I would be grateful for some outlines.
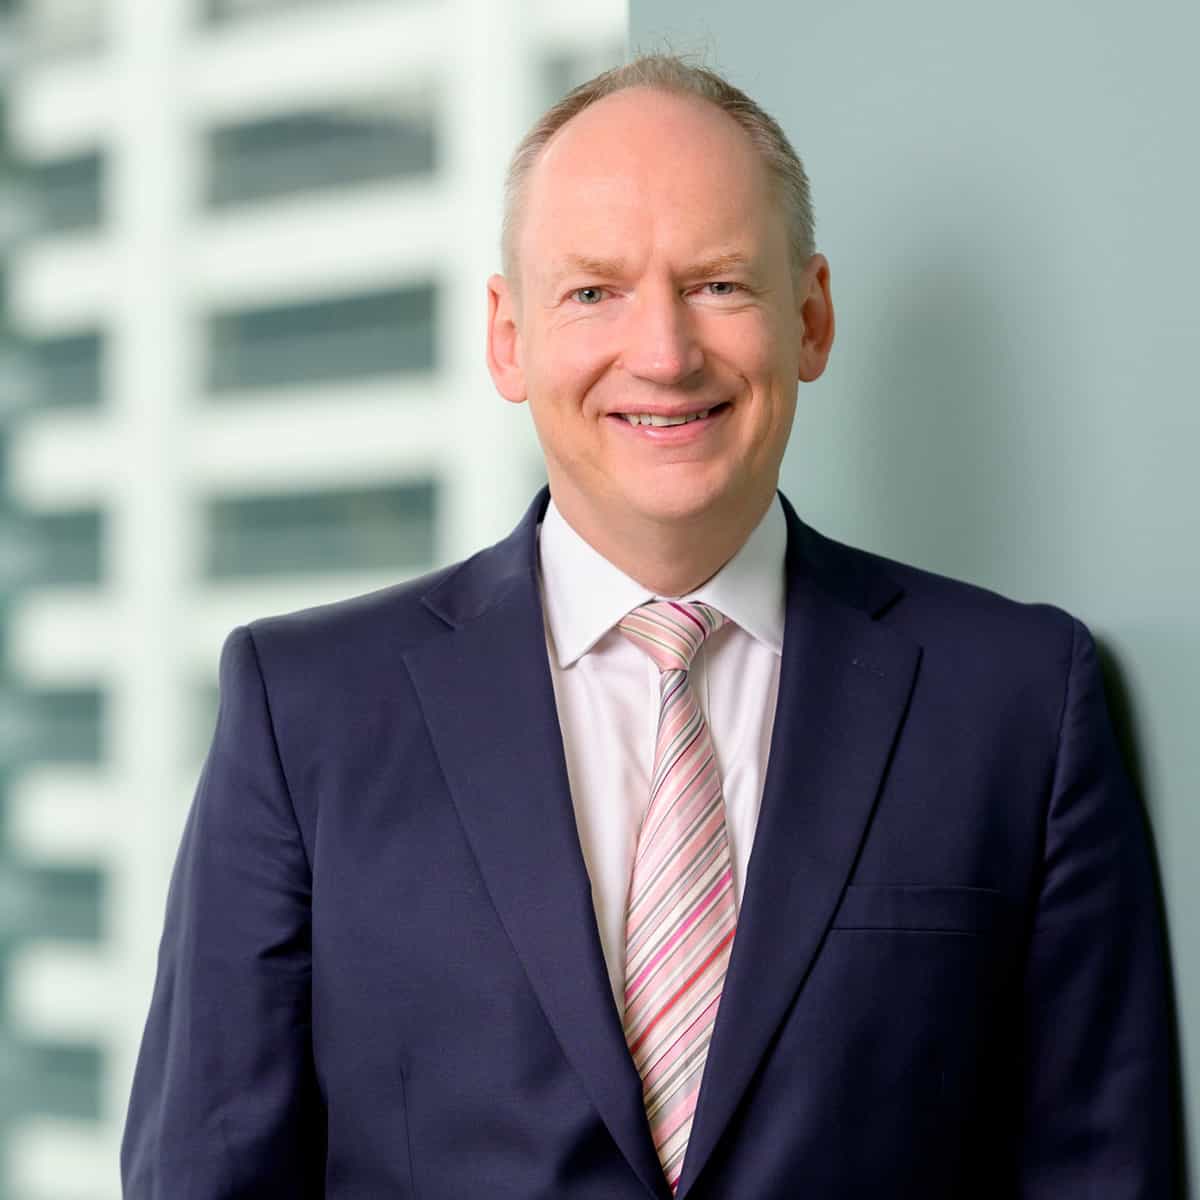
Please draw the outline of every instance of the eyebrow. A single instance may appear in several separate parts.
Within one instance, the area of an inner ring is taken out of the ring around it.
[[[690,276],[701,277],[714,277],[744,269],[750,266],[750,261],[746,255],[738,252],[720,254],[696,264],[686,273]]]
[[[626,272],[628,266],[623,259],[570,254],[563,259],[556,274],[558,278],[577,273],[607,279],[618,278]],[[748,268],[752,261],[744,254],[736,251],[719,254],[694,264],[683,273],[690,278],[709,278]]]
[[[616,278],[626,271],[626,263],[621,259],[569,254],[562,261],[556,273],[558,278],[577,273],[604,278]]]

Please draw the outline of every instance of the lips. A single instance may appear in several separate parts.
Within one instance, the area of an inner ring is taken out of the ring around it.
[[[624,412],[608,414],[624,421],[634,427],[669,428],[709,419],[728,407],[728,402],[723,402],[704,408],[694,408],[689,410],[657,411],[651,409],[638,412]]]
[[[709,412],[708,408],[698,412],[690,413],[686,415],[670,416],[644,413],[640,414],[633,414],[629,413],[621,414],[627,422],[633,425],[660,427],[672,427],[699,420],[707,419]]]
[[[729,402],[723,402],[706,409],[698,409],[685,413],[610,413],[609,418],[630,435],[644,440],[666,444],[677,444],[704,437],[719,424],[723,424],[723,417],[732,407]]]

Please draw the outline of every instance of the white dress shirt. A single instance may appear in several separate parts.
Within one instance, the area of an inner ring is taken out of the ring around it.
[[[540,578],[548,653],[573,805],[592,892],[602,946],[618,1010],[623,1011],[625,922],[627,896],[640,824],[648,801],[659,704],[659,670],[647,654],[614,628],[630,609],[658,597],[615,567],[570,527],[551,499],[539,531]],[[682,599],[707,603],[726,615],[729,622],[709,637],[692,664],[691,680],[710,728],[725,801],[735,894],[739,907],[760,807],[777,697],[784,627],[786,522],[777,496],[739,552],[709,581]]]

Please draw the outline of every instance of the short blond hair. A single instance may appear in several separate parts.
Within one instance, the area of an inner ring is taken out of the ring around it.
[[[729,115],[748,135],[759,154],[786,215],[793,275],[797,275],[815,252],[815,232],[809,184],[804,167],[780,125],[750,97],[710,68],[692,64],[677,55],[647,54],[602,73],[573,89],[537,121],[515,150],[506,173],[501,241],[503,273],[514,282],[518,265],[516,249],[528,175],[551,138],[574,117],[598,101],[623,90],[639,87],[705,100]]]

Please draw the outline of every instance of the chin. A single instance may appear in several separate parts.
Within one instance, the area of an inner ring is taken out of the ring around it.
[[[644,518],[665,523],[685,522],[703,518],[721,507],[723,500],[728,501],[720,492],[707,489],[665,489],[638,497],[633,505]]]

